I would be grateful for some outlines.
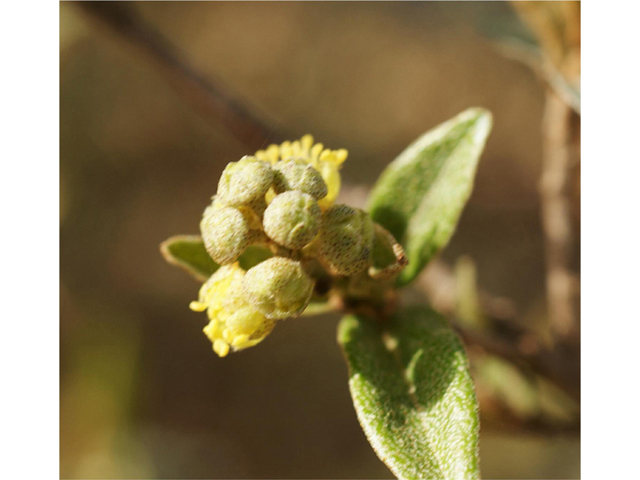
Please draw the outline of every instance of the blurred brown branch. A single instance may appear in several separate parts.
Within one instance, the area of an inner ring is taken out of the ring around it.
[[[580,51],[581,37],[580,14],[581,7],[580,2],[569,1],[555,2],[521,1],[512,1],[511,4],[522,20],[526,24],[536,37],[547,59],[567,78],[572,82],[578,80],[580,75]]]
[[[574,238],[574,230],[572,226],[570,198],[571,180],[571,171],[575,161],[571,148],[572,140],[572,117],[574,113],[569,105],[548,88],[543,123],[544,146],[543,171],[540,188],[542,207],[542,217],[545,236],[545,246],[547,277],[547,298],[551,331],[559,338],[574,338],[578,335],[579,325],[577,306],[577,296],[579,283],[576,274],[572,272],[570,264]]]
[[[580,114],[580,94],[579,89],[568,80],[557,68],[550,60],[543,55],[539,48],[527,44],[523,42],[519,42],[514,39],[500,41],[495,44],[496,49],[505,57],[521,63],[535,72],[539,78],[555,91],[556,94],[563,99],[565,103],[569,104],[576,113]]]
[[[569,345],[560,344],[551,349],[543,345],[534,335],[527,331],[501,325],[507,331],[507,335],[475,331],[470,329],[457,326],[456,328],[466,344],[479,347],[488,353],[494,354],[519,366],[527,368],[549,380],[579,402],[580,398],[580,375],[579,350]],[[503,336],[511,337],[515,335],[517,339],[515,342],[506,340]]]
[[[545,241],[547,297],[550,329],[557,340],[579,342],[579,282],[577,273],[572,271],[571,263],[574,247],[575,231],[571,216],[571,200],[572,174],[579,161],[579,153],[575,151],[576,130],[574,126],[574,117],[579,110],[554,85],[552,78],[544,76],[547,83],[546,100],[542,125],[543,137],[543,170],[540,187],[542,210],[542,219]],[[512,2],[512,6],[534,33],[542,50],[542,64],[552,64],[570,85],[579,85],[580,73],[580,2]]]
[[[217,80],[206,78],[185,60],[169,41],[137,14],[132,5],[125,2],[78,2],[78,7],[99,24],[117,35],[131,46],[141,52],[160,69],[173,89],[208,120],[224,126],[235,137],[244,144],[257,149],[263,147],[275,134],[275,128],[259,117],[240,100],[234,96]],[[281,139],[276,135],[273,141],[276,142]]]
[[[501,431],[526,432],[531,434],[548,435],[580,435],[581,427],[579,420],[561,423],[552,423],[542,417],[527,418],[525,419],[511,411],[507,406],[500,402],[493,400],[489,406],[487,400],[482,404],[484,411],[481,412],[481,422],[483,431],[494,428]]]
[[[579,402],[580,396],[580,360],[579,344],[558,342],[551,348],[545,345],[537,334],[523,327],[517,320],[517,312],[514,304],[507,299],[495,297],[484,291],[479,291],[480,306],[485,317],[486,328],[477,329],[456,323],[455,327],[467,345],[479,347],[488,353],[494,354],[519,366],[530,370],[546,378]],[[425,293],[434,307],[443,313],[455,318],[456,314],[456,279],[451,268],[439,260],[434,260],[418,281],[418,285]]]

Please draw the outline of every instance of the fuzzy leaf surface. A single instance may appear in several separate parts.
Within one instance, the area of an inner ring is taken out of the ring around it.
[[[424,134],[400,154],[384,171],[371,192],[368,205],[372,218],[392,233],[405,250],[409,261],[398,280],[400,285],[406,285],[414,279],[426,265],[449,241],[454,232],[464,207],[471,194],[477,165],[492,126],[492,116],[486,109],[471,108]]]
[[[196,235],[178,235],[165,240],[160,246],[161,253],[167,262],[185,270],[200,281],[204,281],[210,277],[219,267],[209,255],[200,236]]]
[[[415,307],[400,312],[391,320],[382,324],[364,317],[352,315],[344,317],[339,324],[338,338],[349,367],[349,387],[358,418],[368,439],[378,456],[399,479],[479,479],[478,443],[479,427],[477,402],[464,348],[458,337],[441,316],[427,307]]]

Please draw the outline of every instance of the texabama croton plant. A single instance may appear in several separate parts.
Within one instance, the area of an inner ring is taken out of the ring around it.
[[[366,211],[336,202],[341,185],[340,168],[347,158],[347,150],[330,150],[307,135],[296,141],[272,145],[225,167],[210,205],[205,208],[200,224],[201,236],[174,236],[162,244],[161,250],[168,262],[183,267],[203,282],[197,300],[190,303],[192,311],[206,312],[209,322],[203,329],[219,357],[260,344],[281,320],[330,311],[349,312],[339,325],[338,337],[350,369],[350,388],[358,417],[376,453],[399,478],[474,478],[479,476],[477,447],[478,435],[477,405],[463,346],[443,318],[426,306],[398,308],[397,289],[410,284],[434,255],[448,243],[471,191],[477,164],[491,127],[491,115],[484,109],[470,109],[421,136],[387,167],[374,187]]]

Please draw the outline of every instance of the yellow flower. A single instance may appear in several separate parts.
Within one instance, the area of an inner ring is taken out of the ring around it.
[[[190,308],[195,311],[201,312],[206,310],[210,322],[203,330],[212,343],[214,351],[221,357],[226,356],[230,350],[236,351],[251,347],[261,342],[271,331],[275,325],[275,321],[267,318],[248,304],[242,293],[242,281],[246,272],[235,262],[234,264],[220,267],[201,287],[198,301],[191,302]]]
[[[341,184],[341,179],[339,171],[341,167],[348,155],[347,150],[343,149],[335,150],[325,149],[322,143],[314,143],[313,137],[308,134],[300,139],[292,142],[288,141],[284,142],[280,145],[271,145],[264,150],[260,150],[256,152],[255,157],[261,160],[270,162],[273,165],[282,160],[293,158],[303,159],[319,171],[327,186],[328,192],[326,196],[317,202],[323,211],[332,206],[338,195]]]

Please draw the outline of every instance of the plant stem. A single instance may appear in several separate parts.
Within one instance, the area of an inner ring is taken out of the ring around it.
[[[572,227],[569,195],[570,191],[570,174],[574,161],[571,148],[572,132],[571,121],[574,114],[570,106],[549,88],[547,89],[543,128],[544,141],[543,170],[540,187],[542,207],[542,220],[545,237],[546,279],[547,297],[550,329],[555,338],[566,340],[575,339],[579,331],[577,305],[577,279],[570,266],[574,235]]]
[[[124,2],[81,2],[76,4],[91,18],[107,29],[116,34],[158,67],[174,90],[207,120],[226,127],[232,135],[244,144],[256,149],[264,147],[270,140],[274,142],[281,140],[274,127],[256,115],[253,110],[246,107],[240,99],[230,93],[228,88],[222,85],[221,81],[208,78],[191,66],[165,37],[138,15],[131,5]]]

